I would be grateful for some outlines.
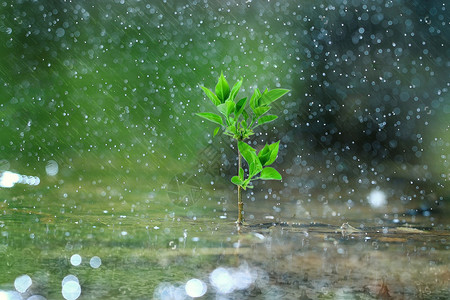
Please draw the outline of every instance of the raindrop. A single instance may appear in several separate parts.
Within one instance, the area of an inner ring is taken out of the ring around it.
[[[70,274],[70,275],[65,276],[62,281],[62,286],[63,286],[70,281],[74,281],[78,283],[79,283],[79,281],[77,277],[73,275]]]
[[[81,294],[81,287],[77,278],[77,281],[73,280],[70,280],[64,283],[62,287],[62,295],[64,298],[65,299],[70,300],[74,300],[78,298]]]
[[[23,299],[19,292],[13,291],[1,291],[0,289],[0,300],[21,300]]]
[[[226,293],[231,293],[234,289],[233,278],[228,270],[224,268],[220,267],[216,269],[210,274],[210,281],[212,285],[216,288],[219,293],[228,294]]]
[[[78,266],[80,265],[82,261],[82,257],[78,254],[75,254],[71,256],[70,261],[73,266]]]
[[[91,258],[90,262],[90,266],[95,269],[100,267],[102,263],[100,258],[97,256],[95,256]]]
[[[63,28],[60,28],[56,29],[56,36],[59,37],[63,37],[65,34],[65,30]]]
[[[207,288],[206,284],[202,281],[198,279],[191,279],[186,283],[185,288],[187,295],[194,298],[199,297],[201,297],[206,293],[207,289]]]
[[[367,198],[370,205],[374,208],[378,208],[383,207],[387,205],[387,199],[386,195],[383,191],[379,190],[373,190],[369,195]]]
[[[59,169],[58,164],[57,162],[53,160],[49,160],[46,165],[45,170],[47,174],[47,175],[52,176],[56,176],[54,175],[58,174]]]
[[[20,293],[25,293],[28,288],[32,285],[32,279],[27,275],[21,275],[15,279],[14,284],[15,289]]]

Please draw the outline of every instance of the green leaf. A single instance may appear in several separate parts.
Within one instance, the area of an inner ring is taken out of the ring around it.
[[[242,120],[240,124],[240,125],[243,130],[247,130],[248,126],[247,127],[247,122],[244,120]]]
[[[241,86],[243,82],[243,78],[241,76],[241,79],[237,82],[236,82],[231,91],[229,99],[231,99],[233,102],[235,98],[238,93]]]
[[[244,120],[246,120],[250,117],[249,116],[245,109],[242,111],[242,115],[244,118]]]
[[[236,105],[232,100],[228,100],[226,101],[227,107],[227,117],[231,115],[230,114],[234,112],[235,110],[235,105]]]
[[[223,121],[221,117],[220,116],[213,113],[209,113],[208,112],[204,113],[196,113],[197,116],[201,117],[210,121],[218,124],[223,126]]]
[[[261,96],[260,90],[256,88],[250,100],[250,106],[253,111],[256,107],[258,107],[258,101]]]
[[[243,183],[242,186],[242,187],[245,191],[247,187],[249,188],[253,188],[253,186],[249,186],[247,185],[251,182],[251,178],[246,179]]]
[[[270,145],[269,144],[270,153],[270,157],[268,161],[264,164],[266,166],[272,164],[276,159],[278,155],[279,147],[280,140],[279,142],[274,143]]]
[[[244,111],[247,101],[247,97],[241,99],[236,103],[235,112],[235,118],[236,118]]]
[[[268,105],[281,97],[285,94],[289,92],[289,90],[285,89],[276,89],[269,91],[265,91],[259,99],[258,106],[267,105]]]
[[[244,171],[242,167],[239,169],[239,179],[243,181],[244,181]]]
[[[258,153],[258,158],[263,166],[265,164],[270,158],[270,154],[271,152],[268,144],[266,144],[264,148]]]
[[[201,87],[204,92],[216,107],[218,105],[221,103],[217,96],[210,90],[208,88],[201,86]]]
[[[227,104],[225,103],[221,103],[223,104],[219,104],[217,107],[217,109],[222,115],[226,116],[227,106]]]
[[[272,108],[269,106],[260,106],[262,107],[258,107],[253,110],[253,113],[254,111],[256,117],[258,117],[264,114],[270,110]]]
[[[261,163],[255,154],[254,158],[252,163],[250,163],[249,168],[249,178],[250,178],[256,175],[260,172],[262,171],[263,167]]]
[[[236,129],[234,125],[229,126],[227,127],[227,131],[228,131],[234,134],[237,134]]]
[[[219,131],[220,129],[220,127],[216,127],[214,131],[213,137],[215,137]]]
[[[239,151],[249,165],[253,162],[254,158],[256,155],[256,150],[254,149],[246,143],[241,141],[239,141],[238,146]]]
[[[231,182],[236,185],[241,186],[244,184],[244,181],[242,180],[237,176],[233,176],[231,179]]]
[[[282,177],[278,171],[271,167],[267,167],[263,169],[262,170],[259,179],[268,180],[282,180]]]
[[[229,117],[232,112],[234,112],[235,108],[235,104],[233,101],[229,100],[228,100],[223,103],[217,106],[217,108],[224,116]]]
[[[263,116],[259,118],[257,122],[258,122],[258,125],[262,125],[266,123],[271,122],[278,118],[278,116],[274,115],[265,115],[267,116]]]
[[[218,82],[215,88],[215,92],[217,96],[221,103],[224,103],[228,98],[230,94],[230,89],[228,84],[226,80],[223,75],[223,73],[222,71],[218,81]]]

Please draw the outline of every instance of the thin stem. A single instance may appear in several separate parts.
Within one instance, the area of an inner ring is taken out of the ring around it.
[[[237,222],[236,222],[238,226],[242,225],[243,221],[243,207],[241,186],[238,185],[238,217]],[[241,168],[242,162],[241,163],[242,157],[241,159],[241,154],[238,147],[238,177]],[[239,139],[238,142],[239,144]]]

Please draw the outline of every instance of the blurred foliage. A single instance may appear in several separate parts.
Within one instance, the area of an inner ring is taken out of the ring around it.
[[[210,86],[222,71],[231,74],[229,81],[235,81],[242,75],[248,89],[240,93],[250,95],[255,87],[282,86],[292,90],[291,98],[277,103],[273,109],[283,116],[263,129],[267,134],[257,134],[255,139],[257,146],[280,138],[283,146],[280,152],[286,172],[294,178],[286,181],[292,189],[303,188],[308,177],[317,176],[315,187],[321,189],[321,182],[377,184],[396,176],[436,184],[441,189],[448,180],[450,141],[448,122],[450,112],[447,76],[449,51],[448,16],[443,1],[279,1],[262,2],[256,1],[167,1],[147,3],[140,1],[111,1],[102,4],[89,1],[6,1],[0,3],[0,54],[3,60],[0,70],[0,121],[0,158],[13,162],[11,168],[39,171],[41,161],[52,159],[80,168],[116,165],[111,170],[172,172],[192,167],[190,161],[201,160],[198,156],[212,139],[200,129],[202,121],[193,114],[200,109],[207,111],[200,85]],[[216,149],[222,176],[235,164],[228,138],[223,138]],[[409,170],[419,165],[418,175]]]

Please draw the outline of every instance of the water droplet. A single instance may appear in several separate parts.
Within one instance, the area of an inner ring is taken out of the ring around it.
[[[27,275],[21,275],[15,279],[14,284],[15,289],[20,293],[25,293],[28,288],[32,285],[32,279]]]
[[[75,254],[71,256],[70,261],[73,266],[78,266],[80,265],[82,261],[82,257],[78,254]]]
[[[91,258],[90,262],[90,266],[95,269],[100,267],[102,263],[100,258],[97,256],[95,256]]]
[[[77,281],[71,280],[68,281],[63,284],[62,289],[62,296],[67,300],[74,300],[78,298],[81,294],[81,287],[77,278]]]
[[[194,298],[199,297],[201,297],[206,293],[207,289],[207,288],[206,284],[202,281],[198,279],[191,279],[186,283],[185,288],[187,295]]]
[[[23,299],[19,292],[13,291],[0,291],[0,299],[3,300],[21,300]]]
[[[233,279],[230,273],[227,269],[220,267],[216,269],[210,274],[210,281],[212,285],[216,288],[219,293],[228,294],[226,293],[231,293],[234,289]]]
[[[387,199],[386,195],[383,191],[379,190],[372,190],[368,197],[368,201],[370,205],[374,208],[378,208],[383,207],[387,205]]]
[[[65,30],[63,28],[60,28],[56,29],[56,36],[59,37],[63,37],[65,34]]]
[[[58,173],[59,169],[58,164],[57,162],[53,160],[49,160],[46,165],[45,170],[48,176],[54,176]]]

